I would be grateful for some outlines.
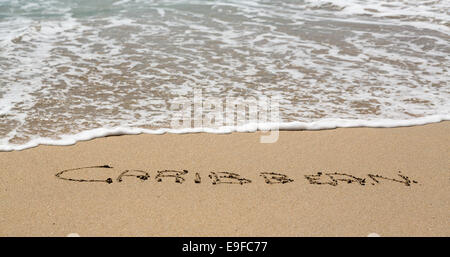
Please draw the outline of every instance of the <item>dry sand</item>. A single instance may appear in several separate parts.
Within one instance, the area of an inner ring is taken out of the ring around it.
[[[71,233],[77,233],[82,236],[366,236],[372,232],[384,236],[450,236],[450,121],[436,124],[401,128],[354,128],[317,131],[281,131],[278,142],[273,144],[259,144],[260,133],[206,134],[117,136],[96,139],[71,146],[42,146],[22,151],[0,153],[0,236],[65,236]],[[237,180],[223,178],[214,185],[208,176],[213,172],[219,177],[226,171],[236,173],[252,182],[241,184],[225,184],[221,182]],[[273,172],[285,174],[294,182],[267,184],[260,172]],[[160,183],[155,178],[158,170],[189,170],[177,184],[174,177],[164,177]],[[59,178],[54,175],[64,170],[98,165],[108,165],[114,168],[97,168],[66,171]],[[141,177],[123,176],[120,183],[116,178],[125,170],[143,170],[130,172]],[[81,182],[64,180],[60,178],[102,180],[104,182]],[[399,180],[395,181],[379,178],[371,179],[368,174],[375,174]],[[201,183],[195,183],[196,172],[201,177]],[[408,186],[400,175],[410,178]],[[348,174],[361,179],[352,178],[350,184]],[[336,172],[347,175],[325,174]],[[105,183],[109,177],[113,183]],[[326,183],[321,185],[309,181]]]

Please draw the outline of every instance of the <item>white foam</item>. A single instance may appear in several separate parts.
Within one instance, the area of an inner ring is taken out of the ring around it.
[[[450,120],[450,115],[444,116],[436,115],[433,116],[408,120],[375,120],[377,121],[363,120],[329,119],[310,123],[299,122],[277,123],[250,123],[240,126],[226,126],[218,128],[194,128],[172,129],[150,129],[126,127],[106,128],[100,128],[84,131],[80,133],[72,135],[61,135],[59,140],[44,138],[36,138],[22,145],[6,144],[0,144],[0,151],[7,151],[22,150],[35,147],[39,145],[44,145],[63,146],[72,145],[80,141],[84,141],[102,137],[110,136],[129,135],[148,134],[159,135],[167,133],[179,134],[196,133],[202,133],[200,132],[219,134],[226,134],[234,132],[249,132],[279,130],[283,131],[294,130],[317,130],[341,128],[363,127],[380,128],[401,127],[421,125],[440,122],[446,120]]]
[[[332,7],[333,13],[344,17],[361,15],[377,18],[382,18],[400,25],[408,25],[420,28],[439,30],[450,34],[450,29],[448,25],[449,17],[450,2],[443,0],[417,0],[413,1],[399,0],[312,0],[305,0],[310,8],[328,7]]]
[[[296,122],[275,124],[283,129],[320,129],[351,126],[406,126],[446,120],[450,114],[450,59],[448,41],[449,1],[427,1],[329,0],[297,2],[281,1],[230,0],[226,1],[133,1],[129,0],[116,1],[112,4],[85,2],[82,9],[76,0],[63,4],[53,0],[36,0],[40,7],[25,0],[0,1],[11,15],[0,20],[0,150],[23,149],[41,144],[68,144],[114,133],[164,133],[253,131],[271,124],[248,125],[243,127],[215,129],[171,130],[144,130],[139,127],[168,128],[172,112],[169,105],[179,96],[186,97],[196,88],[202,88],[205,97],[245,97],[278,96],[280,100],[280,116],[283,121]]]

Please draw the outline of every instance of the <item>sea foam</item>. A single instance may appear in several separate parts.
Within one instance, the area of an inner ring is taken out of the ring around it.
[[[450,45],[450,30],[449,1],[380,1],[376,0],[264,1],[251,0],[199,1],[170,0],[160,1],[69,1],[39,0],[31,4],[27,0],[0,1],[0,151],[23,149],[41,144],[66,144],[112,134],[212,132],[253,131],[261,128],[300,129],[325,129],[337,127],[389,127],[417,125],[447,120],[450,114]],[[215,128],[200,127],[183,130],[171,130],[170,122],[175,112],[170,107],[180,97],[191,98],[194,88],[201,88],[205,98],[247,98],[278,97],[280,121],[275,124],[249,124],[242,126]]]
[[[333,119],[310,123],[297,122],[281,123],[251,123],[240,126],[226,126],[218,128],[195,128],[173,129],[150,129],[126,127],[106,128],[100,128],[84,131],[77,134],[65,135],[59,135],[60,139],[40,138],[36,138],[20,145],[9,144],[5,143],[0,145],[0,151],[7,151],[22,150],[42,145],[50,145],[61,146],[72,145],[80,141],[85,141],[97,138],[109,136],[131,135],[148,134],[159,135],[167,133],[179,134],[194,133],[202,133],[200,132],[219,134],[226,134],[234,132],[278,131],[317,130],[343,128],[362,127],[381,128],[400,127],[422,125],[450,120],[450,115],[444,116],[437,115],[409,120],[378,120],[374,121],[362,120],[333,120]]]

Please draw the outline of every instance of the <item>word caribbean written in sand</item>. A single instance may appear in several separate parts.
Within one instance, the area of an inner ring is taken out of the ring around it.
[[[189,181],[187,177],[191,177],[191,181],[197,184],[206,183],[210,183],[214,185],[225,184],[238,184],[242,185],[252,183],[251,179],[243,177],[240,174],[226,171],[220,172],[210,172],[205,179],[198,172],[189,174],[189,170],[160,170],[156,171],[156,175],[152,176],[146,170],[123,170],[112,178],[101,171],[110,170],[114,170],[114,168],[108,165],[103,165],[99,166],[95,166],[83,167],[63,170],[54,175],[59,179],[74,182],[94,182],[111,184],[112,183],[122,183],[126,180],[134,179],[135,180],[145,181],[153,179],[157,182],[162,182],[177,183],[182,184]],[[314,174],[304,175],[304,179],[311,184],[316,185],[322,185],[337,186],[341,184],[357,184],[361,186],[374,185],[384,182],[392,182],[406,186],[419,183],[404,175],[399,171],[396,177],[389,177],[378,174],[368,174],[364,177],[358,177],[351,174],[336,172],[318,172]],[[260,181],[267,184],[285,184],[294,182],[294,180],[285,174],[274,172],[259,172]]]

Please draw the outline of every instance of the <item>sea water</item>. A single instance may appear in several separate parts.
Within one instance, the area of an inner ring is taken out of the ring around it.
[[[283,129],[316,129],[359,126],[386,127],[417,125],[450,119],[450,1],[446,0],[316,0],[223,0],[219,1],[171,0],[0,0],[0,151],[17,150],[43,144],[69,144],[105,135],[176,132],[211,132],[254,131],[265,124],[212,129],[200,126],[179,130],[171,128],[171,118],[175,111],[169,107],[179,97],[191,97],[195,89],[201,89],[202,96],[222,99],[237,97],[258,99],[264,96],[279,98],[279,119],[275,127]]]

